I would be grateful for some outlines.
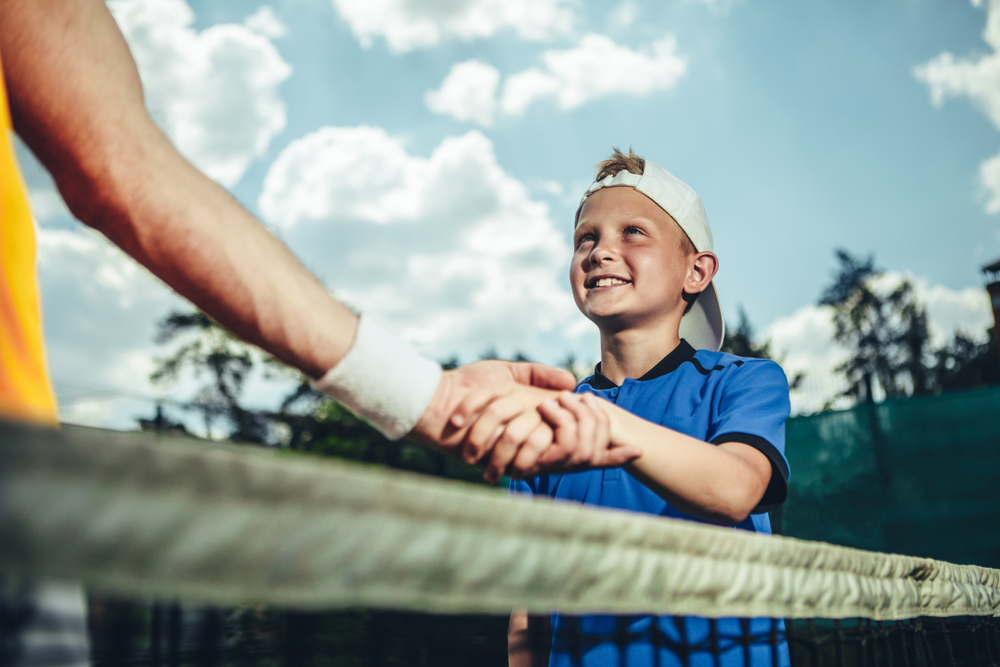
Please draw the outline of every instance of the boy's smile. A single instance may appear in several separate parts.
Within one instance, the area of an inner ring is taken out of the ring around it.
[[[588,197],[581,211],[574,235],[574,254],[570,269],[570,280],[576,303],[582,312],[602,329],[618,330],[637,327],[680,318],[684,307],[683,288],[689,273],[691,260],[681,247],[682,232],[674,220],[653,201],[631,187],[608,187],[597,191]]]

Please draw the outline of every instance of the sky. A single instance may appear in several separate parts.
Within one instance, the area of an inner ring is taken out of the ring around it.
[[[791,374],[807,373],[802,391],[792,396],[795,412],[814,410],[840,388],[831,370],[845,354],[833,341],[829,310],[815,305],[836,269],[835,248],[874,258],[889,280],[911,279],[927,305],[937,344],[960,330],[982,339],[993,319],[979,269],[1000,254],[1000,1],[720,0],[276,0],[260,5],[242,0],[108,0],[137,62],[151,114],[181,152],[256,215],[343,301],[369,314],[432,358],[472,361],[488,350],[559,364],[571,354],[587,365],[599,359],[597,331],[574,307],[567,280],[573,213],[599,162],[615,147],[628,148],[663,165],[695,188],[706,206],[721,266],[716,283],[730,327],[742,309]],[[43,167],[20,145],[19,154],[39,226],[38,262],[51,372],[66,420],[125,428],[151,409],[139,397],[190,398],[195,379],[167,387],[150,385],[147,376],[165,349],[153,343],[158,319],[186,304],[101,237],[71,218]],[[277,386],[258,378],[247,391],[251,404],[273,402]]]

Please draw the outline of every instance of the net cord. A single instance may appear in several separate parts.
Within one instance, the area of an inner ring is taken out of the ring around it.
[[[138,433],[122,433],[68,426],[57,432],[0,422],[0,574],[7,577],[72,579],[113,594],[229,606],[265,603],[301,608],[376,607],[442,612],[507,613],[514,608],[572,613],[645,613],[710,616],[903,619],[919,616],[1000,615],[1000,570],[880,553],[600,508],[509,497],[501,490],[257,448]]]

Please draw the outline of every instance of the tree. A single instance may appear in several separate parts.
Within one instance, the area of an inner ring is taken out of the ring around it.
[[[149,379],[154,383],[174,382],[184,368],[192,368],[197,378],[206,374],[212,379],[200,389],[190,406],[202,413],[207,430],[210,434],[215,422],[222,419],[230,421],[229,439],[239,442],[266,444],[271,436],[268,422],[256,414],[243,408],[239,401],[245,382],[254,364],[250,347],[229,333],[200,311],[186,313],[173,312],[160,322],[156,343],[167,344],[181,338],[188,338],[172,355],[159,361]]]
[[[737,311],[738,315],[738,322],[735,329],[729,328],[725,333],[723,342],[720,351],[743,357],[766,359],[773,359],[783,365],[783,359],[772,354],[770,339],[760,342],[756,342],[756,333],[744,308],[740,306]],[[805,372],[799,372],[789,379],[789,390],[793,391],[799,388],[805,377]]]
[[[934,364],[930,371],[932,385],[937,392],[946,392],[990,385],[1000,384],[1000,363],[998,363],[996,340],[992,326],[987,332],[987,341],[977,342],[962,333],[957,333],[952,341],[934,351]]]
[[[960,332],[940,348],[932,348],[926,308],[919,300],[910,281],[904,280],[894,286],[878,281],[883,272],[876,268],[873,256],[861,261],[842,249],[835,252],[841,266],[831,285],[824,291],[819,304],[834,307],[835,340],[848,348],[851,357],[836,369],[846,375],[849,385],[843,395],[860,400],[872,400],[872,383],[876,380],[889,398],[955,391],[1000,383],[1000,366],[997,362],[996,344],[991,329],[986,332],[987,340],[981,343]]]
[[[473,482],[482,483],[481,471],[457,459],[415,443],[389,441],[370,425],[333,400],[313,390],[308,379],[271,357],[234,337],[201,312],[172,312],[160,323],[156,342],[175,346],[170,354],[159,361],[151,376],[152,382],[163,383],[175,380],[186,371],[206,381],[186,408],[201,414],[211,434],[213,424],[224,422],[228,428],[224,436],[235,442],[265,445],[382,465]],[[246,380],[255,372],[263,372],[265,377],[297,378],[298,382],[282,400],[277,410],[254,410],[243,406],[242,395]],[[153,430],[180,426],[159,414],[158,418],[140,420],[142,429]],[[451,359],[444,366],[457,367],[457,359]]]
[[[832,306],[836,341],[846,346],[850,352],[850,358],[836,369],[846,375],[848,387],[842,394],[863,401],[872,401],[872,383],[876,380],[888,398],[929,393],[931,389],[928,366],[930,336],[925,308],[917,299],[912,283],[905,279],[893,287],[880,286],[877,280],[883,273],[875,268],[873,256],[861,261],[842,249],[835,251],[841,266],[832,283],[824,292],[819,304]]]
[[[773,358],[770,348],[770,339],[760,343],[755,342],[756,334],[752,325],[743,307],[738,307],[738,323],[735,330],[731,328],[727,330],[720,351],[744,357],[768,359]]]

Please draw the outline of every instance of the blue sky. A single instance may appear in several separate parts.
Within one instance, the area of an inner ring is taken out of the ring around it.
[[[136,56],[153,115],[180,149],[270,226],[339,297],[373,314],[431,356],[472,359],[488,347],[558,363],[570,352],[590,363],[597,355],[597,333],[573,308],[565,280],[573,211],[598,162],[614,146],[634,148],[686,180],[703,196],[722,266],[716,282],[730,323],[740,305],[784,355],[786,369],[814,371],[818,385],[842,352],[830,343],[829,313],[813,305],[835,269],[834,248],[874,255],[892,279],[915,279],[941,337],[960,327],[979,336],[991,320],[978,267],[1000,257],[1000,166],[988,161],[1000,151],[1000,2],[939,0],[836,1],[684,0],[615,3],[556,0],[280,0],[263,4],[216,0],[115,0],[109,3]],[[21,150],[41,229],[39,261],[52,368],[67,418],[120,421],[126,408],[86,410],[79,396],[155,395],[165,391],[145,383],[154,354],[153,323],[180,302],[95,235],[69,220],[42,169]]]

